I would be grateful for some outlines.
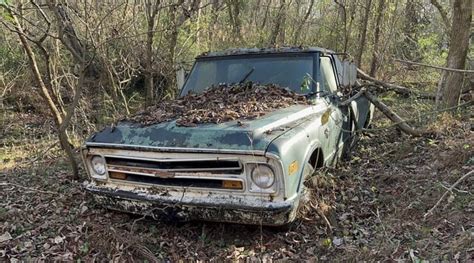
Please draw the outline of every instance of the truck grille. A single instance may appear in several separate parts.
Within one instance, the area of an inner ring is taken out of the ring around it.
[[[138,175],[128,174],[125,181],[140,183],[161,185],[164,186],[171,186],[188,187],[207,188],[211,188],[216,189],[223,188],[224,180],[214,179],[204,179],[182,178],[164,178],[144,176]]]
[[[174,159],[154,160],[134,159],[115,157],[106,157],[106,163],[113,166],[138,167],[142,168],[155,169],[170,171],[185,171],[196,172],[201,171],[201,172],[224,171],[235,173],[240,173],[242,169],[239,161],[235,160],[178,160]]]
[[[240,161],[235,159],[151,159],[135,158],[115,156],[105,156],[108,171],[110,179],[126,181],[131,183],[148,184],[166,186],[190,187],[219,189],[220,188],[243,189],[243,180],[237,177],[244,171]],[[231,175],[231,178],[223,178],[217,175]]]

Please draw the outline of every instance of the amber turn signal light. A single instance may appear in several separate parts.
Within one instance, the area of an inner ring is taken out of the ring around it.
[[[115,172],[110,172],[109,175],[110,178],[114,179],[125,180],[127,179],[127,175],[125,173]]]
[[[224,180],[223,182],[222,180],[222,186],[223,188],[232,189],[243,189],[243,185],[241,181]]]

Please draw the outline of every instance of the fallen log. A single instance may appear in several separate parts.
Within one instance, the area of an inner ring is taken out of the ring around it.
[[[357,77],[363,80],[369,81],[388,90],[393,91],[401,95],[405,96],[409,96],[414,95],[418,97],[416,98],[423,99],[429,99],[433,100],[437,99],[435,94],[421,93],[418,92],[403,86],[398,85],[381,81],[370,76],[359,68],[357,68]]]
[[[403,132],[415,137],[420,137],[426,134],[426,132],[413,128],[409,125],[406,122],[406,121],[399,116],[386,105],[378,99],[368,91],[365,90],[364,94],[369,101],[386,116]]]

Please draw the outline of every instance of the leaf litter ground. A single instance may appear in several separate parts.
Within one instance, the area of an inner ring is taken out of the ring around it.
[[[16,160],[18,164],[5,166],[0,172],[0,259],[13,261],[42,259],[68,261],[80,259],[86,261],[98,260],[137,261],[162,259],[174,261],[185,258],[221,261],[227,259],[271,259],[339,261],[350,260],[363,261],[398,260],[416,262],[420,260],[469,262],[474,259],[473,241],[474,223],[473,179],[469,178],[458,186],[434,213],[425,220],[422,216],[459,177],[474,168],[474,136],[468,121],[461,122],[447,118],[439,121],[435,129],[441,131],[435,138],[412,138],[400,134],[394,129],[363,135],[351,161],[336,168],[317,171],[305,184],[309,186],[314,200],[310,209],[293,225],[287,230],[266,227],[202,222],[167,223],[102,209],[81,188],[81,183],[69,181],[68,167],[55,151],[51,151],[39,162],[33,164],[24,160]],[[374,125],[379,127],[384,120],[379,118]]]

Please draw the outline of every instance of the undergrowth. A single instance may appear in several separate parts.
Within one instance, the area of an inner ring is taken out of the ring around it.
[[[81,183],[70,180],[67,164],[57,146],[43,154],[46,147],[55,141],[48,123],[39,121],[42,117],[26,115],[15,116],[15,122],[2,120],[2,132],[7,135],[1,138],[0,197],[2,203],[0,210],[0,257],[7,260],[22,259],[27,261],[43,259],[68,261],[75,260],[154,261],[188,259],[217,260],[271,260],[373,261],[392,260],[417,262],[421,260],[442,261],[473,261],[473,243],[474,181],[469,177],[452,190],[429,217],[424,216],[456,180],[474,168],[474,137],[471,129],[472,117],[462,110],[459,115],[443,114],[428,115],[413,124],[435,131],[431,137],[413,138],[403,134],[393,128],[383,128],[391,125],[379,113],[370,131],[363,133],[351,160],[335,167],[319,170],[305,183],[309,190],[309,203],[296,222],[285,231],[269,227],[203,222],[168,223],[103,209],[99,206],[82,190]],[[413,116],[411,100],[384,100],[403,117]],[[430,105],[420,111],[424,114],[433,110]],[[31,132],[25,132],[20,127],[31,126]]]

